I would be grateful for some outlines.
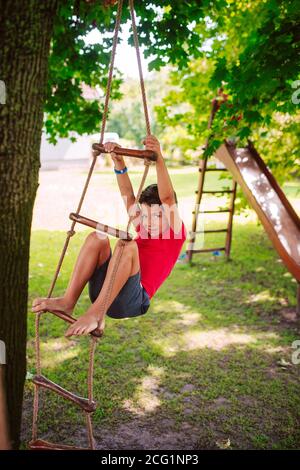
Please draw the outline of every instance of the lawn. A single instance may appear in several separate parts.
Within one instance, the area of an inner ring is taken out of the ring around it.
[[[171,169],[169,170],[176,193],[179,198],[193,195],[195,190],[197,189],[198,173],[195,167],[184,167],[184,171],[181,169]],[[205,185],[207,188],[216,190],[221,189],[227,185],[231,187],[231,177],[229,173],[223,173],[207,172],[205,176]],[[299,181],[289,181],[284,184],[283,189],[287,197],[296,198],[300,199],[300,194]],[[116,191],[116,181],[112,169],[108,170],[95,171],[95,174],[101,175],[106,186],[108,186],[112,191]],[[141,170],[129,169],[129,174],[134,187],[137,188],[141,179],[142,174]],[[147,180],[147,184],[151,184],[156,182],[156,175],[155,168],[151,167]]]
[[[107,319],[104,337],[99,341],[96,357],[95,380],[95,396],[99,406],[94,415],[95,435],[98,447],[104,449],[214,449],[219,448],[250,449],[294,449],[300,447],[300,423],[299,366],[291,363],[292,342],[299,338],[299,326],[295,317],[295,299],[296,283],[279,260],[261,226],[248,222],[234,227],[232,249],[232,261],[226,262],[222,256],[213,259],[211,255],[196,256],[192,266],[177,264],[171,275],[158,292],[145,316],[128,320]],[[43,374],[67,388],[86,396],[86,379],[88,352],[88,342],[86,338],[67,340],[62,337],[67,325],[49,314],[43,317],[41,333],[43,341],[42,353]],[[84,420],[77,408],[48,392],[43,392],[42,412],[40,416],[40,434],[53,441],[85,444]],[[30,290],[29,307],[35,296],[46,295],[65,236],[62,232],[34,231],[32,235],[30,269]],[[33,314],[29,313],[28,334],[28,379],[26,383],[22,439],[24,448],[30,436],[33,385],[30,379],[35,372],[34,353],[34,325]],[[72,240],[54,295],[61,295],[68,281],[75,258],[87,232],[79,232]],[[85,289],[78,304],[75,314],[80,315],[88,308],[89,300]]]

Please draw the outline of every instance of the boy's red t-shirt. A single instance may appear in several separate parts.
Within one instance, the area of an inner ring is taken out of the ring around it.
[[[171,227],[170,227],[158,237],[150,238],[147,232],[143,226],[139,224],[135,229],[138,234],[135,240],[138,246],[141,274],[141,283],[149,296],[151,298],[171,272],[178,258],[183,244],[186,239],[186,229],[183,222],[182,223],[181,229],[178,234],[175,234]]]

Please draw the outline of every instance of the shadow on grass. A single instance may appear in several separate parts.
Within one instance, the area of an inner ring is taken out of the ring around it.
[[[295,308],[295,285],[276,256],[261,228],[250,224],[235,228],[231,263],[223,260],[214,261],[208,256],[195,257],[193,266],[178,265],[153,300],[150,310],[142,317],[119,321],[108,318],[104,337],[98,343],[95,365],[95,396],[99,406],[94,416],[95,434],[98,447],[104,449],[191,449],[227,447],[230,442],[230,448],[299,448],[300,441],[299,420],[300,400],[298,391],[299,366],[291,364],[292,340],[299,338],[298,324],[293,315]],[[67,340],[62,338],[66,326],[48,314],[44,319],[41,333],[44,339],[43,356],[45,375],[71,390],[86,396],[85,390],[88,350],[86,338]],[[52,441],[71,442],[84,445],[86,440],[84,426],[80,411],[49,392],[43,392],[40,432]],[[23,425],[23,441],[29,440],[33,383],[27,381]],[[34,373],[33,342],[33,326],[31,317],[29,327],[28,365],[30,372]],[[78,306],[77,314],[83,313],[89,304],[85,290]],[[33,297],[39,284],[37,275],[33,275],[31,292]]]

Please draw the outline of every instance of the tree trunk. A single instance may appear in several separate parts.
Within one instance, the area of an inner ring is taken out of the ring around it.
[[[38,186],[38,176],[40,164],[39,155],[43,118],[43,108],[47,83],[48,58],[53,25],[58,0],[0,0],[0,79],[5,83],[6,93],[6,102],[0,101],[0,320],[0,340],[5,341],[7,358],[7,396],[10,434],[13,448],[18,448],[21,418],[23,390],[26,370],[26,338],[28,274],[30,235],[33,206]]]

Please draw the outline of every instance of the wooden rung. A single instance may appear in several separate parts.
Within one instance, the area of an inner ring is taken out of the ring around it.
[[[77,405],[82,409],[87,412],[94,412],[96,409],[96,402],[94,401],[91,402],[87,399],[76,395],[68,391],[45,377],[41,375],[37,375],[32,378],[34,384],[53,391],[64,398],[71,401]]]
[[[205,171],[228,171],[227,168],[206,168]],[[199,168],[200,173],[203,169],[201,168]]]
[[[227,229],[206,229],[204,230],[196,231],[196,233],[209,233],[222,232],[226,232],[229,230]]]
[[[231,190],[218,190],[214,191],[206,190],[202,190],[202,194],[206,193],[209,194],[227,193],[232,193],[235,191]],[[195,194],[197,194],[200,192],[197,190],[196,189]]]
[[[210,248],[195,250],[187,250],[187,253],[199,253],[206,252],[221,251],[225,251],[225,247],[220,247],[222,248]]]
[[[199,210],[198,213],[222,213],[231,212],[231,209],[224,209],[220,210]],[[195,211],[191,212],[194,214],[195,214]]]
[[[95,229],[97,231],[103,232],[113,236],[117,238],[120,238],[128,241],[133,239],[132,235],[128,232],[115,228],[109,226],[80,215],[81,214],[70,213],[69,218],[72,220]]]
[[[45,310],[42,312],[48,312],[58,317],[68,323],[73,324],[77,321],[77,319],[69,315],[68,315],[64,312],[57,310]],[[97,328],[90,333],[91,335],[96,337],[99,338],[103,336],[104,332],[98,328]]]
[[[59,444],[55,443],[52,443],[48,441],[40,439],[36,439],[29,442],[28,447],[32,450],[91,450],[88,448],[84,448],[68,445]]]
[[[149,150],[129,149],[120,147],[115,147],[112,153],[116,153],[118,155],[133,157],[135,158],[148,159],[152,161],[156,161],[157,160],[157,156],[156,152]],[[96,150],[100,152],[98,153],[110,153],[105,150],[104,146],[98,143],[94,143],[92,146],[93,150]]]
[[[215,191],[207,190],[203,190],[202,193],[214,194],[221,193],[232,193],[235,191],[231,190],[213,190]]]

